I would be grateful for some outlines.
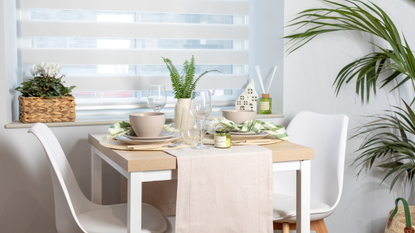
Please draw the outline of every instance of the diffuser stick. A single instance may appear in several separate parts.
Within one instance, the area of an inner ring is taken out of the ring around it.
[[[265,93],[265,89],[263,83],[261,73],[259,67],[260,66],[256,66],[255,68],[260,82],[263,93]]]
[[[276,72],[277,68],[277,67],[276,65],[273,71],[273,72],[269,85],[267,92],[268,93],[269,93],[272,82]]]

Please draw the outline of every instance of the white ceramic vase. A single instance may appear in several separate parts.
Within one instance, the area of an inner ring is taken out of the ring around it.
[[[175,106],[175,110],[174,127],[177,129],[179,129],[180,125],[180,121],[182,121],[182,124],[186,124],[187,120],[187,116],[189,112],[189,108],[190,98],[179,98]],[[182,114],[182,110],[183,112],[183,117]]]

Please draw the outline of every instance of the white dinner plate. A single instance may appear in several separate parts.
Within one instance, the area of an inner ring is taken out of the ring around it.
[[[231,139],[234,140],[251,140],[260,139],[265,137],[269,135],[268,133],[262,132],[260,133],[259,133],[255,135],[231,135]]]
[[[159,136],[155,137],[141,137],[137,136],[123,135],[126,137],[132,140],[150,140],[167,139],[173,137],[175,133],[170,131],[162,131]]]
[[[231,134],[231,139],[236,140],[251,140],[260,139],[265,137],[269,135],[270,134],[261,131],[261,132],[257,134],[250,132],[250,134],[241,133],[239,134]],[[216,131],[210,130],[207,132],[212,135],[214,135]]]
[[[256,135],[256,133],[254,132],[242,132],[234,131],[230,131],[230,134],[233,135]]]
[[[167,139],[162,139],[144,140],[133,140],[128,138],[124,136],[120,136],[116,138],[118,140],[125,143],[135,145],[152,144],[165,143],[173,141],[181,137],[181,135],[180,134],[176,134],[172,137]]]

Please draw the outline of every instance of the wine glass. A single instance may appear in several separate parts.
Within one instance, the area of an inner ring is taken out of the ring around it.
[[[147,101],[150,107],[157,113],[165,106],[167,101],[167,97],[166,92],[165,85],[149,85],[148,96]]]
[[[198,126],[199,132],[199,137],[198,144],[191,148],[198,149],[207,149],[210,147],[207,147],[203,144],[204,124],[205,119],[209,116],[212,110],[211,98],[211,94],[209,90],[194,90],[191,95],[189,107],[189,110]]]
[[[199,126],[195,120],[194,119],[193,113],[191,111],[187,111],[187,112],[182,114],[182,119],[185,118],[185,120],[182,120],[182,123],[180,129],[181,134],[183,139],[186,144],[193,146],[197,145],[198,141],[199,133]]]

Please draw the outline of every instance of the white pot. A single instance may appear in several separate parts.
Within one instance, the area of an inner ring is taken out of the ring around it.
[[[175,106],[175,114],[174,123],[174,127],[178,129],[180,125],[180,121],[182,121],[182,124],[186,124],[187,120],[187,116],[189,111],[189,108],[190,98],[179,98]],[[183,118],[182,115],[182,109],[183,111]]]

